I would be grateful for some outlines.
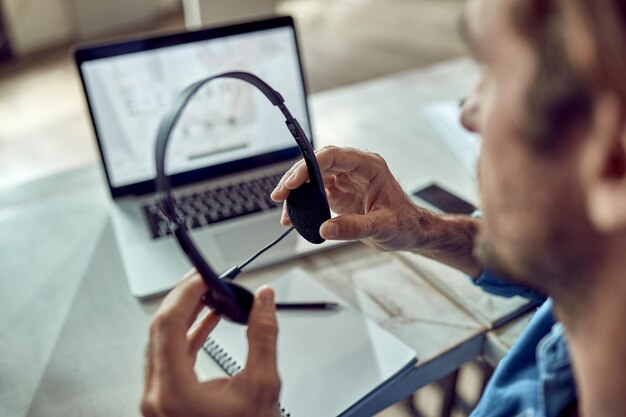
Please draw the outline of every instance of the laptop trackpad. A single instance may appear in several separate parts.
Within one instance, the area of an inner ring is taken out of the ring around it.
[[[280,225],[276,219],[265,219],[265,220],[229,230],[220,231],[216,233],[217,241],[227,264],[240,264],[277,238],[288,229]],[[278,256],[284,256],[295,251],[297,239],[297,232],[293,231],[285,239],[261,256],[266,261],[270,258]],[[260,258],[258,263],[265,263]]]

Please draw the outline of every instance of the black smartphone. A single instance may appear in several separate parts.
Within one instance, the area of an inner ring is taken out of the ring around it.
[[[434,183],[413,193],[414,196],[426,202],[442,211],[442,212],[452,214],[471,214],[477,210],[473,205],[449,192]]]

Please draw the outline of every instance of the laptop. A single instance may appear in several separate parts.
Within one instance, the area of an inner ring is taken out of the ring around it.
[[[140,299],[164,293],[174,286],[190,265],[168,230],[156,204],[154,146],[159,121],[179,92],[195,80],[230,70],[249,71],[259,76],[282,94],[288,107],[313,141],[307,105],[307,96],[293,19],[289,17],[274,17],[265,19],[196,31],[76,48],[74,58],[79,71],[95,132],[102,163],[112,198],[111,211],[112,221],[131,293]],[[299,151],[278,110],[254,87],[237,80],[215,80],[201,89],[182,115],[170,141],[166,170],[171,177],[175,197],[196,242],[209,262],[218,273],[241,263],[286,230],[279,222],[282,207],[271,201],[269,195],[283,174],[299,157]],[[293,232],[284,240],[253,262],[249,269],[265,266],[333,246],[337,241],[314,246]]]

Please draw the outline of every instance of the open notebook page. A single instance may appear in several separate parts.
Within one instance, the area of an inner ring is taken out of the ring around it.
[[[416,362],[414,350],[351,307],[340,298],[317,282],[302,269],[294,269],[270,285],[275,289],[277,301],[331,301],[340,303],[342,308],[332,311],[279,311],[278,365],[282,381],[281,406],[293,417],[327,417],[340,415],[386,382],[410,370]],[[222,348],[217,359],[233,371],[244,365],[247,352],[246,328],[223,320],[213,332],[204,349],[215,352]]]

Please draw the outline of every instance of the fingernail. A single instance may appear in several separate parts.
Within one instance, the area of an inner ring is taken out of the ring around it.
[[[261,305],[269,305],[274,303],[274,294],[273,290],[269,287],[268,286],[264,286],[260,288],[259,293],[259,300]]]
[[[336,223],[332,222],[327,222],[323,227],[324,231],[324,235],[328,238],[334,238],[338,237],[339,233],[338,226]]]

